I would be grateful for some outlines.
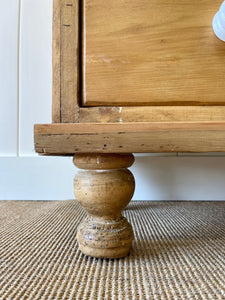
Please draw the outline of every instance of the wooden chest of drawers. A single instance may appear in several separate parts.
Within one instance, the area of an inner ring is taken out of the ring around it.
[[[35,145],[37,153],[51,155],[74,155],[74,162],[77,167],[84,170],[79,172],[75,179],[75,195],[88,212],[88,217],[81,225],[77,235],[81,250],[86,254],[98,257],[122,257],[130,251],[133,236],[132,229],[128,222],[121,215],[121,211],[131,199],[134,191],[134,177],[127,169],[134,161],[131,153],[146,152],[192,152],[225,151],[225,44],[214,36],[212,28],[212,19],[220,5],[220,1],[202,0],[198,1],[190,0],[115,0],[111,1],[93,0],[54,0],[53,37],[53,124],[35,125]]]

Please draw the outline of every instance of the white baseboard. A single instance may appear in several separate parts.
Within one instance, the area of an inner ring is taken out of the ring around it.
[[[0,157],[0,200],[57,200],[74,198],[73,191],[73,177],[77,169],[73,165],[71,157],[20,157],[4,158]]]
[[[133,200],[225,200],[225,157],[177,157],[137,156],[135,164],[131,169],[136,179],[136,191]],[[73,178],[77,170],[73,165],[71,157],[0,157],[0,200],[61,200],[74,198],[73,191]]]

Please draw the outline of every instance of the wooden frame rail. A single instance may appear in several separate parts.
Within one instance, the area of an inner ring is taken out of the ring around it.
[[[76,124],[61,124],[35,125],[34,133],[35,147],[36,151],[41,154],[55,155],[81,153],[137,153],[160,152],[194,152],[225,151],[225,122],[157,122],[153,123],[147,122],[141,123],[118,123],[98,124],[94,123]]]

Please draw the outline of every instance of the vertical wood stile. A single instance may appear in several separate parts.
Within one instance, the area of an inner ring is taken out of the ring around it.
[[[61,61],[60,56],[61,50],[60,52],[61,46],[60,47],[61,42],[60,39],[61,35],[60,24],[61,15],[60,4],[61,0],[54,0],[53,7],[53,38],[52,45],[53,51],[52,55],[53,77],[52,101],[52,122],[55,123],[60,123],[61,115],[60,109],[61,103],[60,105],[61,97],[61,84],[60,75]]]
[[[79,42],[80,38],[79,29],[79,0],[55,0],[54,3],[53,32],[53,110],[53,122],[58,123],[69,123],[78,122],[79,104]]]

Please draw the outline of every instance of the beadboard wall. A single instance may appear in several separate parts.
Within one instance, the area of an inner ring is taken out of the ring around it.
[[[51,123],[51,82],[52,74],[51,70],[52,8],[52,0],[8,0],[1,3],[0,18],[0,105],[0,200],[57,200],[73,198],[73,178],[76,172],[70,157],[39,157],[35,154],[33,146],[33,123]],[[137,155],[135,164],[132,169],[136,179],[136,191],[133,200],[225,200],[225,155],[217,153],[187,155],[189,154],[172,153],[174,154]]]

